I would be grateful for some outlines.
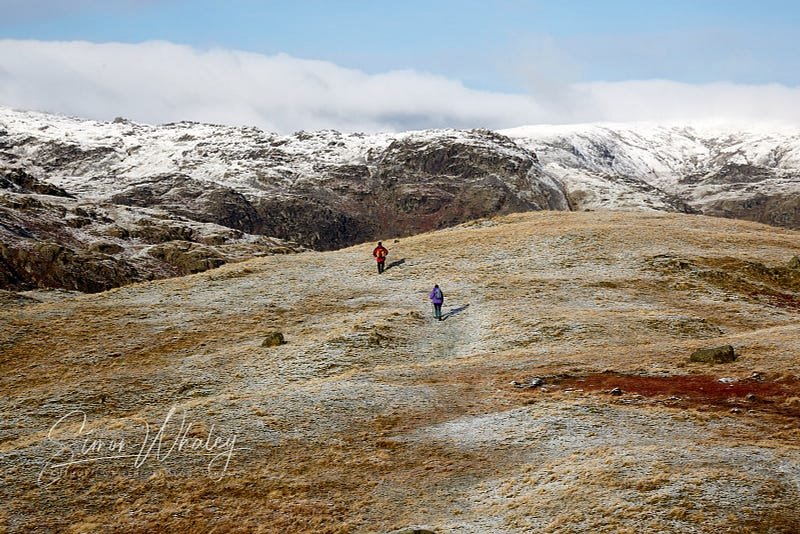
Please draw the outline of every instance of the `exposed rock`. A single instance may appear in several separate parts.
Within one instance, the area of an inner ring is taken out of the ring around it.
[[[690,361],[694,362],[713,363],[729,363],[734,361],[736,357],[732,345],[725,345],[719,347],[700,349],[693,352],[690,357]]]
[[[771,170],[761,166],[730,162],[732,163],[725,163],[720,167],[709,172],[698,174],[690,174],[683,177],[678,181],[682,184],[703,184],[708,185],[731,184],[756,183],[772,178],[773,174]]]
[[[222,245],[231,240],[241,239],[244,233],[234,230],[206,235],[200,238],[200,242],[209,245]]]
[[[126,262],[114,261],[104,254],[80,251],[52,242],[29,241],[13,247],[0,242],[0,282],[4,288],[19,290],[33,287],[48,288],[64,288],[87,292],[98,292],[143,279],[134,267]]]
[[[514,387],[524,389],[531,389],[536,388],[542,386],[545,382],[543,378],[535,377],[523,382],[512,381],[510,384]]]
[[[792,228],[800,227],[798,192],[800,132],[785,130],[756,134],[746,129],[703,127],[620,125],[582,125],[561,128],[524,127],[503,131],[524,146],[536,152],[542,165],[564,184],[574,209],[623,208],[677,211],[743,219]]]
[[[376,194],[384,213],[377,212],[376,220],[382,223],[378,228],[379,235],[391,230],[402,235],[446,227],[473,219],[499,214],[545,209],[566,210],[569,206],[563,188],[544,173],[534,153],[521,148],[507,137],[484,130],[474,130],[469,132],[439,132],[414,135],[394,141],[375,158],[373,174],[378,180]],[[380,215],[389,215],[388,228]]]
[[[226,262],[218,252],[204,245],[185,241],[173,241],[153,246],[146,251],[151,256],[161,260],[175,267],[183,274],[190,274],[204,271],[221,266]]]
[[[358,217],[343,212],[312,198],[306,197],[285,197],[278,199],[264,198],[257,200],[254,206],[262,221],[258,231],[259,233],[293,241],[318,250],[330,250],[343,247],[366,239],[377,231],[370,228],[371,223],[363,221]]]
[[[708,215],[748,220],[771,225],[797,229],[800,228],[800,199],[795,192],[781,193],[777,192],[772,194],[757,193],[752,195],[744,194],[737,198],[728,198],[709,202],[702,211]]]
[[[99,230],[99,234],[120,239],[127,239],[130,237],[130,233],[127,229],[122,227],[115,224],[110,225],[106,226]]]
[[[533,153],[520,148],[509,139],[488,131],[430,133],[393,142],[384,150],[371,156],[367,164],[319,164],[309,178],[282,184],[281,191],[263,190],[250,199],[234,189],[179,173],[169,173],[150,176],[107,198],[113,204],[165,210],[172,216],[202,222],[210,222],[248,233],[257,233],[295,241],[319,250],[329,250],[388,235],[406,235],[457,224],[475,218],[511,212],[544,209],[568,209],[566,195],[558,184],[544,175]],[[132,236],[153,243],[192,238],[177,227],[162,225],[154,227],[141,226]],[[85,162],[86,153],[58,147],[37,154],[49,157],[56,153],[59,162],[70,153]],[[75,228],[89,225],[88,219],[75,217],[68,223]],[[261,153],[274,160],[286,161],[277,150]]]
[[[0,288],[15,290],[39,288],[62,288],[87,292],[98,292],[138,281],[182,275],[214,268],[231,261],[240,261],[266,254],[299,252],[301,247],[280,240],[246,234],[226,227],[188,221],[177,221],[162,213],[104,205],[88,205],[83,201],[61,197],[37,197],[29,193],[0,192]],[[225,241],[219,245],[202,244],[210,234]]]
[[[158,207],[174,215],[202,222],[209,222],[250,233],[256,231],[261,224],[261,220],[250,202],[241,194],[229,188],[210,182],[197,180],[182,174],[165,174],[149,177],[147,183],[137,185],[110,197],[109,201],[116,204],[143,207]]]
[[[336,132],[300,132],[282,139],[254,130],[181,123],[145,129],[131,123],[119,122],[94,127],[109,128],[108,134],[100,137],[119,141],[80,147],[57,138],[26,136],[23,163],[46,174],[58,172],[72,183],[81,177],[75,188],[81,195],[99,197],[114,204],[164,210],[173,218],[213,223],[242,231],[291,240],[316,249],[327,250],[390,236],[402,236],[458,224],[474,218],[520,211],[570,208],[563,187],[544,172],[534,152],[520,147],[508,137],[486,130],[461,131],[449,130],[421,132],[374,143],[360,135],[345,136]],[[173,143],[176,150],[165,160],[162,152],[149,158],[141,156],[155,144]],[[178,238],[158,235],[141,237],[154,243]],[[144,163],[159,170],[147,175],[136,170]],[[86,225],[87,221],[77,218],[69,222],[75,227]],[[146,136],[131,144],[136,135]],[[105,193],[97,186],[105,183]]]
[[[46,195],[66,197],[72,197],[65,190],[53,185],[39,180],[21,169],[0,169],[0,189],[7,189],[19,193],[36,193]]]
[[[364,164],[318,164],[307,178],[293,181],[280,196],[262,193],[251,202],[260,220],[259,233],[289,239],[320,250],[334,249],[391,235],[402,236],[458,224],[472,219],[496,214],[543,209],[567,209],[566,196],[560,186],[545,176],[539,167],[534,154],[520,148],[507,138],[488,131],[467,132],[429,132],[391,142],[385,149],[370,154]]]
[[[122,246],[116,243],[110,242],[96,242],[89,245],[90,250],[104,254],[111,255],[118,254],[126,250]]]
[[[263,347],[272,347],[282,345],[287,343],[282,332],[274,331],[267,334],[261,345]]]
[[[193,230],[188,226],[175,224],[173,221],[159,221],[152,219],[140,219],[128,232],[129,236],[135,239],[139,239],[147,243],[152,243],[156,244],[161,243],[180,240],[187,241],[192,240],[193,234]]]
[[[623,392],[621,388],[617,387],[616,387],[609,391],[609,393],[610,395],[615,396],[619,396],[623,395]]]

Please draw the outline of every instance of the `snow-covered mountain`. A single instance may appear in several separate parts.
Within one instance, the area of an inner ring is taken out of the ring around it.
[[[0,170],[6,174],[0,240],[8,279],[24,279],[31,267],[14,258],[14,251],[51,241],[76,253],[88,248],[102,249],[101,265],[117,265],[124,256],[183,260],[199,246],[257,244],[259,254],[272,247],[286,251],[286,241],[317,249],[333,249],[360,242],[418,233],[492,215],[531,210],[635,209],[693,212],[747,219],[794,228],[800,227],[800,129],[783,127],[677,126],[640,124],[525,127],[497,132],[485,130],[440,130],[368,135],[325,131],[275,135],[253,128],[187,123],[150,126],[122,119],[100,122],[0,108]],[[199,256],[213,262],[191,262],[190,272],[230,260],[218,250],[203,250]],[[49,230],[31,222],[49,213]],[[54,196],[41,192],[48,186],[64,193]],[[90,235],[103,237],[103,245],[91,245]],[[169,253],[150,250],[171,243]],[[133,226],[146,219],[144,233]],[[152,227],[166,227],[171,230],[153,232]],[[39,184],[32,190],[19,184]],[[61,284],[28,280],[36,284]]]
[[[671,210],[675,198],[702,214],[750,220],[792,228],[800,226],[800,128],[775,125],[734,125],[728,124],[662,125],[639,124],[584,125],[523,127],[500,132],[536,154],[546,171],[563,184],[576,208],[647,208]]]
[[[350,134],[328,131],[278,136],[255,129],[190,123],[147,126],[119,119],[109,124],[47,115],[0,110],[0,166],[22,168],[39,178],[56,185],[80,198],[144,207],[163,207],[169,212],[204,222],[215,222],[247,232],[290,239],[315,248],[330,249],[383,235],[403,235],[454,224],[474,217],[534,209],[568,209],[566,196],[560,184],[541,171],[534,154],[505,137],[488,131],[459,131],[451,130],[374,135]]]

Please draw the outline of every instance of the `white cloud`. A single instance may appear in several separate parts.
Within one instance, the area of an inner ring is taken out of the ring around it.
[[[300,59],[284,55],[270,56],[223,49],[199,50],[162,41],[137,44],[0,40],[0,105],[24,109],[33,109],[106,120],[119,116],[151,124],[185,120],[255,126],[278,132],[332,128],[347,131],[409,130],[432,127],[503,128],[525,124],[605,121],[721,119],[730,120],[780,120],[800,124],[800,89],[776,85],[748,86],[729,84],[692,85],[666,81],[636,81],[563,85],[563,97],[498,93],[469,89],[456,80],[414,71],[396,71],[372,75],[326,62]]]
[[[648,81],[608,83],[594,83],[587,86],[586,102],[590,102],[593,107],[592,113],[606,120],[629,121],[642,119],[651,120],[690,120],[709,119],[754,122],[782,122],[800,125],[800,88],[792,88],[776,84],[768,85],[742,85],[730,83],[718,83],[693,85],[661,80]]]

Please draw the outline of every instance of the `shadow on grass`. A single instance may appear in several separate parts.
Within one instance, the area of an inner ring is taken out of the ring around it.
[[[467,309],[470,305],[471,304],[466,304],[460,307],[451,309],[446,313],[442,315],[442,320],[446,320],[452,316],[462,312]]]
[[[390,263],[386,265],[385,270],[388,270],[394,267],[396,267],[404,264],[406,260],[404,258],[397,260]]]

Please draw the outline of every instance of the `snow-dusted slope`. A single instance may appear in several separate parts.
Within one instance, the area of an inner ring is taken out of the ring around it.
[[[389,136],[345,136],[333,131],[311,133],[299,132],[290,136],[276,136],[256,129],[186,122],[154,126],[130,122],[120,118],[110,123],[32,112],[20,112],[0,107],[0,126],[4,131],[5,161],[45,173],[51,182],[83,197],[105,198],[119,192],[123,188],[140,183],[144,178],[171,173],[186,173],[196,179],[217,183],[251,194],[268,188],[291,184],[297,177],[311,173],[315,165],[358,163],[370,149],[384,147],[394,139]]]
[[[631,207],[654,204],[645,190],[632,195],[625,185],[630,180],[640,181],[683,200],[696,209],[708,214],[732,216],[795,227],[799,224],[796,199],[800,190],[800,128],[775,125],[741,125],[721,124],[665,125],[638,123],[626,124],[551,126],[530,126],[501,131],[521,145],[534,151],[546,170],[564,182],[573,197],[584,207]],[[773,213],[768,210],[771,201],[793,199],[782,213]],[[752,204],[750,212],[745,207]]]

